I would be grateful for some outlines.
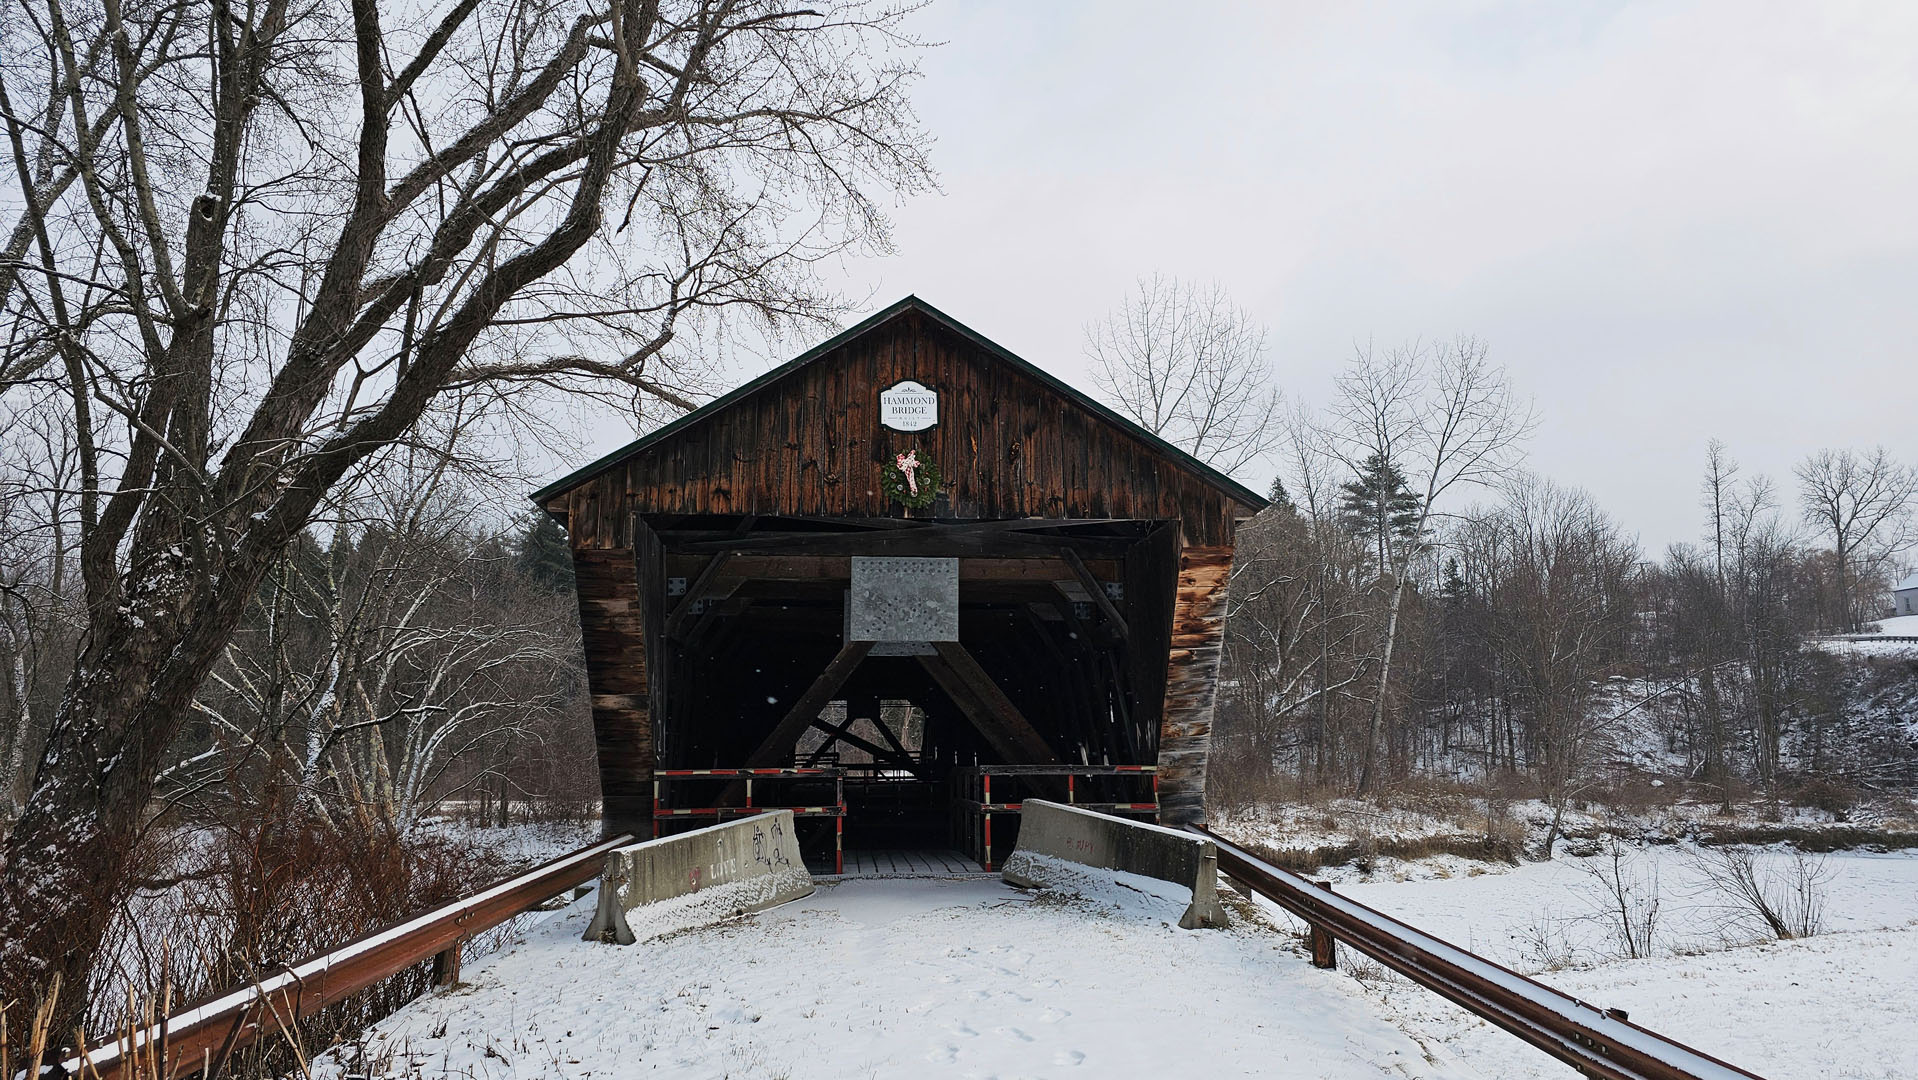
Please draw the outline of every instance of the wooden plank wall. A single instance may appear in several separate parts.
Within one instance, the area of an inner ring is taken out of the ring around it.
[[[1205,770],[1224,638],[1227,591],[1232,559],[1231,545],[1185,546],[1180,553],[1178,580],[1167,669],[1164,711],[1160,729],[1158,770],[1161,823],[1176,827],[1204,821]]]
[[[632,832],[644,839],[652,836],[652,776],[655,757],[649,705],[650,689],[634,554],[631,549],[574,547],[573,558],[604,809],[602,816],[604,835]]]
[[[916,448],[935,462],[949,486],[944,502],[930,513],[941,518],[1123,518],[1183,521],[1188,539],[1202,545],[1228,544],[1234,520],[1253,511],[1159,448],[1098,416],[918,312],[908,311],[776,382],[549,500],[548,509],[564,516],[577,544],[630,548],[632,512],[884,517],[899,513],[880,487],[883,465],[900,452]],[[940,394],[940,424],[927,432],[899,433],[879,426],[878,392],[904,379],[917,379]]]

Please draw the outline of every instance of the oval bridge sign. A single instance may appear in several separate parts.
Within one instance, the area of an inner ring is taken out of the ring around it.
[[[930,428],[938,424],[938,395],[934,390],[913,380],[904,380],[879,393],[880,421],[883,426],[900,432],[915,432]]]

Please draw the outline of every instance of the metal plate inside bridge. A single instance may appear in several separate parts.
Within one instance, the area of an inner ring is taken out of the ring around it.
[[[847,621],[848,641],[905,642],[955,641],[959,640],[959,561],[955,558],[851,557]]]

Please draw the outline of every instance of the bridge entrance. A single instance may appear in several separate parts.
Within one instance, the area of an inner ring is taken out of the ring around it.
[[[959,849],[989,868],[1013,842],[1018,802],[1027,795],[1110,805],[1177,824],[1201,818],[1206,755],[1235,525],[1265,501],[914,298],[534,496],[568,531],[578,591],[607,829],[648,833],[787,804],[830,850]]]
[[[651,719],[660,776],[685,777],[655,809],[655,819],[677,826],[700,822],[699,808],[726,814],[787,804],[820,818],[806,827],[819,851],[829,824],[836,849],[958,849],[988,867],[1014,842],[1018,802],[1028,795],[1157,808],[1150,782],[1158,761],[1166,651],[1176,587],[1176,522],[1141,520],[920,521],[646,514],[635,523],[652,566],[637,579],[642,593],[662,595],[658,644],[647,651],[665,691]],[[749,771],[721,784],[686,777],[731,770],[797,770],[787,779],[759,778],[760,799],[748,804]],[[829,823],[806,788],[812,769],[831,773],[839,815]],[[708,802],[689,802],[674,790],[700,784]]]

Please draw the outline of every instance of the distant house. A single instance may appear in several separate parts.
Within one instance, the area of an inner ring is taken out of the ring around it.
[[[1912,573],[1893,587],[1893,600],[1894,614],[1898,616],[1918,615],[1918,573]]]

